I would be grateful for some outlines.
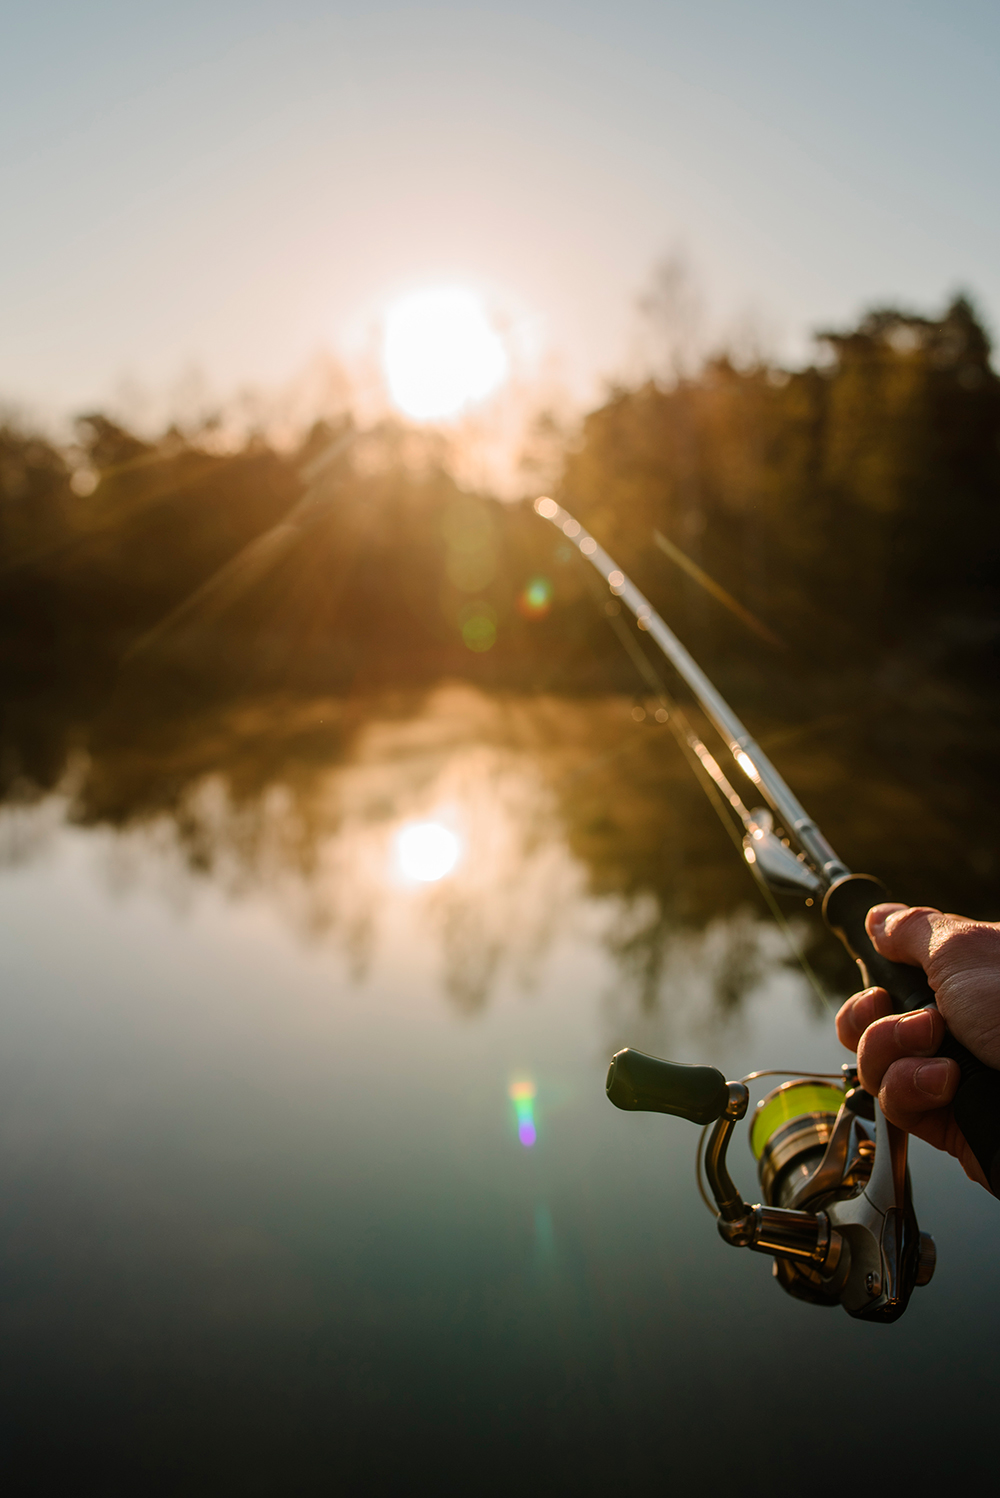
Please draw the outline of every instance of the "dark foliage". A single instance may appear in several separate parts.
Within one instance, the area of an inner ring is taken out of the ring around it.
[[[560,496],[634,577],[760,735],[852,863],[875,865],[909,895],[942,883],[971,908],[988,907],[999,891],[992,775],[1000,736],[994,681],[1000,620],[1000,383],[990,367],[988,342],[968,303],[959,299],[939,321],[885,309],[845,333],[824,333],[816,365],[796,372],[717,361],[674,386],[618,391],[588,417],[567,462]],[[36,436],[0,431],[0,678],[3,688],[0,772],[4,794],[33,794],[57,784],[74,749],[90,754],[94,814],[124,820],[179,797],[186,778],[211,770],[211,723],[242,702],[397,696],[402,705],[443,679],[464,679],[493,692],[588,696],[642,689],[602,614],[608,600],[576,553],[529,509],[461,492],[428,448],[414,454],[411,436],[390,427],[343,448],[317,473],[303,477],[339,434],[319,426],[294,456],[257,444],[221,457],[172,432],[151,444],[92,414],[79,432],[97,486],[84,495],[63,454]],[[602,840],[600,884],[641,885],[668,901],[655,794]],[[658,530],[767,625],[785,648],[765,644],[656,548]],[[259,784],[282,777],[282,760],[261,742]],[[524,590],[544,578],[552,605],[531,611]],[[337,753],[345,752],[359,714],[341,713]],[[663,798],[674,798],[682,772],[661,777]],[[201,746],[196,756],[178,748],[188,727]],[[284,737],[282,754],[314,752]]]

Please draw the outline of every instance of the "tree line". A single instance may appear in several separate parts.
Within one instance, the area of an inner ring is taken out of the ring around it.
[[[1000,617],[1000,388],[983,325],[964,298],[936,318],[886,308],[818,339],[815,361],[796,371],[717,357],[686,377],[612,390],[568,446],[556,495],[630,572],[762,738],[795,746],[815,784],[811,809],[841,817],[852,782],[884,785],[883,808],[912,861],[923,845],[942,858],[940,828],[960,827],[968,885],[985,890],[999,879],[992,777],[1000,731],[995,685]],[[52,787],[77,749],[92,757],[145,735],[150,766],[167,730],[261,695],[397,696],[402,710],[440,680],[463,679],[492,691],[578,697],[646,691],[607,623],[610,599],[575,553],[529,507],[461,491],[432,447],[390,424],[345,447],[312,482],[303,475],[348,427],[344,418],[317,424],[295,452],[278,452],[260,439],[222,455],[174,430],[152,442],[95,413],[81,420],[73,452],[10,424],[0,429],[0,787],[7,795]],[[678,553],[766,626],[767,642],[676,563]],[[884,831],[870,806],[845,854],[877,854]]]

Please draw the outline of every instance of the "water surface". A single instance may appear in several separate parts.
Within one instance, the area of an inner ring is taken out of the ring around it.
[[[937,1476],[980,1476],[981,1435],[996,1398],[996,1204],[921,1145],[912,1151],[917,1211],[938,1242],[939,1274],[896,1327],[871,1327],[782,1297],[765,1261],[725,1248],[693,1187],[694,1128],[678,1120],[618,1113],[603,1096],[608,1056],[623,1043],[739,1074],[760,1065],[836,1068],[842,1060],[827,1013],[794,963],[669,739],[628,700],[495,697],[448,685],[418,701],[255,703],[69,756],[58,794],[10,799],[1,819],[0,1236],[4,1448],[33,1491],[256,1493],[401,1490],[430,1480],[440,1492],[679,1490],[718,1481],[758,1494],[805,1472],[813,1490],[892,1480],[923,1492]],[[432,883],[408,880],[397,859],[400,829],[429,819],[452,831],[462,852],[452,873]],[[511,1087],[533,1090],[534,1144],[521,1143]],[[754,1195],[750,1155],[741,1136],[733,1150],[739,1183]],[[796,943],[816,950],[817,930],[790,910]],[[833,999],[846,981],[834,956],[820,974]]]

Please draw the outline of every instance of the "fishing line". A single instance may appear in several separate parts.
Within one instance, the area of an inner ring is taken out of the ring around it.
[[[603,592],[588,570],[584,575],[593,600],[613,630],[633,664],[667,715],[666,721],[736,849],[742,862],[747,867],[743,843],[725,803],[736,812],[745,826],[753,825],[752,816],[707,748],[693,729],[682,710],[670,695],[661,677],[619,613],[609,613],[603,602]],[[830,999],[797,941],[791,928],[773,893],[751,868],[754,883],[782,934],[791,956],[801,970],[812,991],[829,1012],[835,1013],[837,1008]]]
[[[785,643],[766,625],[678,547],[657,529],[653,529],[654,541],[661,551],[745,625],[772,646],[782,650],[787,649]]]

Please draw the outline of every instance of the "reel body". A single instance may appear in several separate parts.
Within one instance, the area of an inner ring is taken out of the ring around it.
[[[841,1085],[807,1075],[774,1088],[758,1104],[751,1121],[750,1147],[757,1160],[762,1202],[746,1204],[728,1173],[727,1154],[733,1130],[749,1106],[746,1082],[728,1082],[715,1068],[680,1065],[625,1049],[613,1057],[606,1087],[611,1101],[624,1110],[671,1113],[712,1128],[704,1156],[704,1168],[720,1234],[729,1244],[773,1257],[773,1275],[787,1293],[817,1305],[842,1305],[853,1317],[890,1322],[902,1315],[914,1288],[930,1281],[935,1262],[933,1239],[919,1231],[913,1207],[906,1158],[907,1136],[884,1119],[875,1099],[860,1088],[853,1067],[844,1067]]]

